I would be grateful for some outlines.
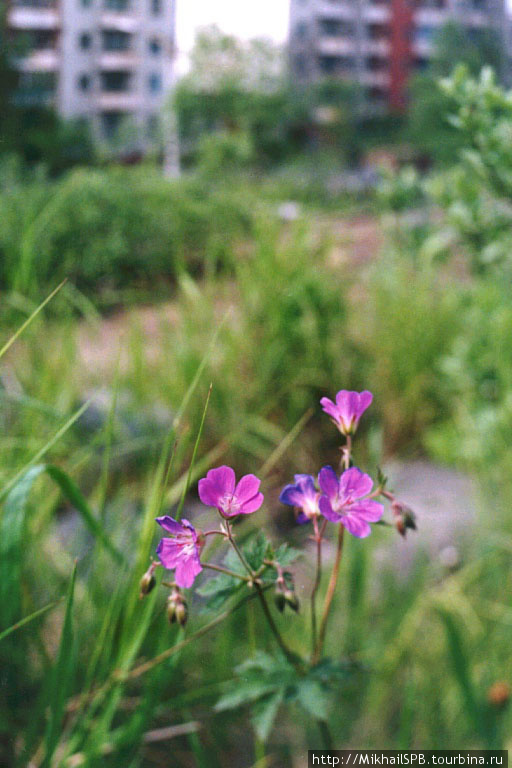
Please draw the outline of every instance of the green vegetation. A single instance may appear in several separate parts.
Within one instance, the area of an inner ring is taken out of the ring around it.
[[[334,227],[350,229],[352,220],[306,208],[295,222],[283,222],[274,214],[280,187],[261,177],[248,186],[239,135],[206,140],[197,173],[179,182],[164,181],[151,167],[77,169],[54,180],[3,163],[0,230],[1,335],[0,355],[0,763],[10,766],[145,768],[172,763],[177,768],[293,764],[321,741],[311,710],[317,688],[308,679],[309,691],[279,660],[256,601],[231,597],[220,620],[199,614],[205,598],[191,599],[186,630],[164,622],[165,602],[157,589],[140,603],[137,588],[156,544],[155,517],[183,502],[186,515],[203,525],[206,515],[197,505],[196,482],[209,468],[224,463],[262,476],[266,501],[265,532],[276,545],[286,539],[307,549],[295,567],[298,596],[314,568],[308,533],[276,499],[289,474],[331,461],[336,442],[319,415],[318,398],[342,388],[372,390],[376,401],[363,424],[355,459],[376,471],[377,454],[431,457],[472,471],[481,491],[481,514],[457,544],[458,561],[441,561],[421,530],[404,544],[414,555],[408,568],[398,569],[396,531],[377,525],[368,541],[349,540],[343,559],[327,650],[335,663],[324,672],[336,685],[322,712],[335,735],[335,746],[444,748],[509,747],[511,711],[488,694],[492,684],[512,681],[511,643],[512,529],[510,514],[512,455],[511,389],[512,371],[509,234],[512,102],[486,71],[476,80],[460,69],[442,88],[456,108],[453,121],[461,150],[450,167],[423,179],[409,169],[383,183],[379,195],[385,244],[369,263],[337,255],[332,243]],[[263,712],[246,704],[267,673],[277,720],[270,732]],[[308,640],[298,635],[293,617],[274,614],[289,646],[304,654]],[[238,530],[244,545],[264,517],[245,520]],[[66,276],[69,280],[42,310],[37,304]],[[234,158],[233,168],[219,181],[219,170]],[[103,309],[124,304],[122,313],[105,315]],[[255,655],[256,636],[263,638],[264,654]],[[210,382],[213,386],[204,425],[202,421]],[[31,318],[12,344],[9,337]]]

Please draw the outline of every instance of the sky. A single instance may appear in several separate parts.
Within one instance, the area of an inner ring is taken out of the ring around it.
[[[186,68],[187,52],[192,48],[197,28],[215,23],[224,31],[245,39],[256,37],[268,37],[277,42],[285,42],[287,34],[289,0],[210,0],[177,0],[177,39],[179,51],[179,69],[183,72]]]

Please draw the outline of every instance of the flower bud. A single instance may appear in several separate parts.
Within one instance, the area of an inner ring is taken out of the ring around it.
[[[510,685],[506,682],[501,681],[493,684],[489,689],[487,693],[487,698],[490,705],[498,710],[503,710],[508,704],[510,699],[511,693]]]
[[[172,596],[168,597],[166,612],[168,621],[171,624],[175,623],[176,619],[176,603]]]
[[[176,605],[174,614],[175,618],[179,625],[183,627],[186,625],[188,617],[188,610],[186,602],[182,601]]]
[[[284,598],[286,602],[295,612],[299,611],[300,604],[295,592],[290,589],[286,589],[284,593]]]
[[[156,581],[154,575],[154,565],[151,565],[142,577],[139,584],[140,592],[140,599],[147,595],[152,591],[156,584]]]
[[[279,612],[283,613],[286,603],[286,599],[284,594],[281,589],[277,588],[274,594],[274,598],[275,604]]]
[[[391,507],[395,520],[395,526],[401,536],[405,538],[407,533],[407,529],[416,530],[416,516],[412,509],[397,500],[394,500]]]

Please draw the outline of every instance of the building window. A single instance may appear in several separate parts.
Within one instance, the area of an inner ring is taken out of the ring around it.
[[[116,11],[120,12],[124,12],[128,10],[130,5],[130,0],[105,0],[104,7],[108,10]]]
[[[331,19],[321,19],[319,23],[321,34],[326,37],[342,37],[350,35],[354,33],[353,25],[350,24],[341,20]]]
[[[82,50],[90,50],[92,43],[92,37],[90,33],[84,32],[79,35],[79,45]]]
[[[122,120],[126,117],[125,113],[114,111],[116,112],[105,112],[101,114],[102,131],[105,138],[107,139],[111,139],[115,137],[120,127]]]
[[[345,56],[333,56],[325,55],[319,57],[318,64],[321,72],[327,75],[340,74],[345,74],[352,70],[353,66],[353,59]]]
[[[91,83],[91,79],[89,75],[85,74],[81,74],[78,78],[78,86],[80,91],[86,92],[90,90]]]
[[[81,0],[81,6],[84,8],[88,8],[92,6],[92,0]]]
[[[130,80],[130,73],[125,71],[105,71],[101,73],[101,80],[102,90],[108,92],[125,92],[129,90]]]
[[[117,30],[103,30],[102,35],[102,46],[104,51],[126,51],[130,49],[131,45],[131,34]]]
[[[158,15],[161,13],[162,9],[162,1],[160,0],[150,0],[151,7],[151,11],[153,15]]]
[[[161,44],[160,40],[156,38],[152,38],[149,42],[149,50],[151,54],[156,56],[160,54],[161,52]]]
[[[152,73],[148,79],[148,86],[151,93],[159,93],[162,89],[162,82],[161,75],[156,73]]]

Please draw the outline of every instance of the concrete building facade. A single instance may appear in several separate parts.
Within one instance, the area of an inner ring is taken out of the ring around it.
[[[19,99],[29,103],[53,105],[64,118],[83,118],[89,120],[98,138],[112,138],[121,124],[127,119],[135,124],[138,136],[149,137],[154,133],[159,113],[166,95],[173,85],[173,64],[175,49],[175,0],[7,0],[9,5],[7,12],[8,34],[17,41],[16,47],[21,53],[17,61],[21,73]]]
[[[432,56],[436,32],[450,20],[464,25],[469,35],[477,35],[479,30],[492,29],[502,38],[504,51],[510,51],[509,35],[510,23],[505,0],[291,0],[289,38],[290,70],[295,81],[311,82],[328,75],[354,81],[361,86],[367,104],[377,110],[402,110],[406,107],[408,82],[412,73],[425,68]]]

